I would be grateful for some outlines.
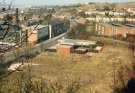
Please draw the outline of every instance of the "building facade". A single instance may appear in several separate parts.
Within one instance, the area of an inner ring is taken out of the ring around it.
[[[33,43],[40,42],[50,39],[59,35],[68,31],[68,29],[66,25],[65,26],[64,22],[58,22],[60,23],[55,23],[48,25],[36,25],[28,27],[25,31],[27,30],[27,40],[29,43]]]
[[[103,36],[113,37],[120,38],[118,37],[126,38],[127,36],[127,34],[135,34],[135,25],[128,24],[122,25],[122,24],[108,23],[97,23],[96,26],[96,30],[95,30],[97,34]]]

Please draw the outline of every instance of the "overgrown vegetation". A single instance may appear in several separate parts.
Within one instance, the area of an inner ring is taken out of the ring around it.
[[[69,39],[70,38],[77,39],[89,39],[90,36],[95,34],[95,30],[94,32],[95,28],[95,27],[94,23],[90,24],[79,24],[73,28],[71,30],[68,34]],[[87,29],[86,31],[87,27],[91,26],[91,28],[88,32]]]
[[[115,92],[114,93],[121,90],[121,88],[125,87],[127,83],[129,78],[131,77],[132,73],[128,73],[132,71],[132,62],[134,61],[130,50],[124,47],[112,46],[106,46],[101,53],[97,54],[95,54],[91,57],[89,57],[85,55],[76,55],[76,54],[64,56],[56,53],[51,53],[45,52],[33,58],[27,56],[27,60],[24,60],[24,64],[30,63],[28,66],[24,65],[23,69],[18,72],[16,72],[9,76],[1,80],[0,93],[96,93],[113,93],[109,91],[111,91],[115,90]],[[19,59],[18,62],[20,62]],[[123,52],[124,49],[124,54]]]
[[[116,55],[117,56],[118,56],[117,52],[116,54],[111,57],[111,58],[114,63],[112,64],[113,72],[112,71],[113,75],[112,74],[113,81],[111,86],[113,90],[113,93],[134,93],[135,91],[134,83],[135,81],[134,77],[135,77],[134,69],[133,68],[135,65],[134,63],[130,63],[132,64],[131,67],[128,67],[126,64],[125,66],[121,60],[121,57],[116,58],[116,60],[114,60]],[[97,41],[106,45],[110,45],[114,47],[115,48],[121,47],[130,48],[130,47],[129,43],[123,41],[112,39],[114,38],[110,38],[99,36],[98,37],[95,33],[89,32],[83,29],[86,29],[86,25],[80,25],[80,24],[68,34],[71,38],[78,39],[84,39]],[[124,58],[122,58],[126,60],[124,61],[130,62],[134,62],[134,58],[132,49],[131,48],[131,53],[133,58],[129,57],[130,58],[126,57],[127,58],[132,60],[129,61]],[[125,54],[125,52],[124,48],[122,51],[124,50],[123,54],[124,52]],[[110,61],[108,60],[110,59],[106,60],[106,62]],[[95,61],[96,63],[96,59],[95,57]],[[121,65],[120,67],[117,65]]]
[[[106,45],[101,53],[94,54],[90,57],[86,55],[81,55],[73,54],[65,56],[57,54],[58,53],[51,53],[45,52],[35,56],[35,55],[30,54],[33,52],[29,51],[25,51],[26,55],[27,54],[24,58],[23,63],[25,64],[29,63],[27,67],[26,65],[18,72],[16,72],[9,76],[0,80],[0,93],[132,93],[131,91],[129,92],[129,90],[133,90],[134,86],[132,86],[132,80],[128,81],[130,78],[134,77],[134,70],[132,69],[134,65],[133,62],[134,62],[133,51],[127,48],[128,44],[128,43],[122,41],[110,39],[111,38],[98,37],[94,35],[94,24],[91,25],[92,29],[89,31],[85,30],[89,24],[85,25],[79,24],[79,25],[72,29],[72,31],[67,34],[71,37],[69,38],[81,39],[94,40],[106,44]],[[19,59],[18,62],[22,62]]]
[[[115,73],[119,75],[118,76],[115,80],[115,85],[113,86],[114,90],[114,93],[134,93],[135,91],[134,86],[135,82],[134,84],[135,80],[134,77],[135,79],[135,74],[133,69],[131,68],[129,68],[125,66],[126,67],[121,67],[117,73]]]
[[[30,65],[29,64],[27,70],[20,72],[18,73],[20,74],[13,74],[17,78],[12,77],[12,75],[8,77],[4,78],[0,80],[0,93],[77,93],[77,92],[80,87],[79,83],[76,81],[71,81],[65,86],[67,87],[64,87],[65,85],[64,86],[57,81],[52,81],[54,82],[40,78],[35,79],[33,75],[32,74]]]

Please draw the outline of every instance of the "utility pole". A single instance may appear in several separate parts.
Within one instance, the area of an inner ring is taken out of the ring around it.
[[[52,27],[49,23],[48,25],[49,31],[49,39],[53,38],[52,37]]]
[[[14,1],[15,0],[11,0],[9,6],[8,5],[8,10],[11,10],[12,5]]]
[[[22,32],[20,28],[20,24],[19,15],[19,10],[20,9],[16,8],[16,23],[17,29],[15,30],[19,31],[19,42],[21,45],[22,41]],[[17,40],[17,36],[16,34],[16,38]]]

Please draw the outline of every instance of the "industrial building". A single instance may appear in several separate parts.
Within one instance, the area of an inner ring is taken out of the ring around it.
[[[73,46],[69,45],[58,45],[57,48],[57,53],[65,55],[65,54],[68,55],[66,54],[71,54],[73,51]]]
[[[67,31],[69,28],[66,23],[65,20],[55,20],[53,19],[49,21],[46,25],[42,23],[37,22],[42,20],[36,20],[36,16],[31,18],[27,17],[27,15],[26,15],[17,8],[18,9],[12,10],[3,11],[0,16],[0,42],[3,42],[0,45],[0,51],[7,50],[7,51],[12,48],[21,46],[28,43],[33,44],[39,43],[55,37]],[[11,42],[11,44],[13,43],[15,45],[10,45]],[[43,18],[42,19],[43,21]]]
[[[95,30],[98,35],[111,37],[115,37],[119,39],[120,38],[126,38],[127,36],[127,34],[131,34],[135,35],[135,25],[129,24],[125,24],[111,23],[97,23],[96,26],[96,30]]]
[[[68,29],[64,23],[65,22],[61,22],[57,21],[59,22],[53,22],[48,25],[35,25],[27,27],[28,28],[24,27],[25,28],[27,28],[23,30],[27,32],[27,42],[31,43],[35,43],[44,41],[48,39],[50,39],[59,35],[65,32],[67,32]]]
[[[49,27],[50,26],[38,25],[37,28],[35,24],[34,26],[29,27],[27,30],[27,42],[31,43],[35,43],[39,41],[48,39],[49,37],[49,29],[48,31]]]
[[[58,39],[58,44],[55,45],[48,48],[47,50],[52,52],[56,52],[60,54],[64,54],[65,55],[73,53],[82,54],[84,54],[90,52],[100,52],[102,50],[103,46],[99,46],[96,41],[81,40],[67,39],[60,39],[59,41]]]

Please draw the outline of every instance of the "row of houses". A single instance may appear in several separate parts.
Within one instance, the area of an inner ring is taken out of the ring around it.
[[[107,12],[105,11],[98,11],[94,10],[96,11],[86,11],[85,14],[90,15],[94,14],[99,15],[106,15]],[[125,14],[125,12],[121,12],[113,11],[109,11],[108,13],[109,15],[120,16],[124,16]]]
[[[135,19],[133,18],[128,18],[116,17],[112,17],[108,18],[110,17],[97,16],[95,17],[90,17],[86,18],[78,17],[75,18],[76,22],[83,24],[85,23],[92,22],[100,22],[104,23],[113,22],[122,22],[120,23],[124,22],[122,23],[126,22],[131,23],[135,23]]]
[[[90,14],[102,15],[106,15],[107,12],[109,15],[118,16],[123,16],[127,14],[125,13],[129,13],[132,14],[130,15],[135,14],[135,8],[121,8],[117,9],[114,7],[112,8],[115,8],[110,10],[100,9],[89,9],[85,10],[85,14],[92,15]]]
[[[135,22],[135,19],[133,18],[129,18],[115,17],[109,17],[111,18],[107,17],[97,16],[95,18],[91,17],[85,18],[89,21],[100,22],[105,22],[103,23],[108,22],[125,22],[123,21],[131,22]]]
[[[81,18],[76,18],[75,20],[76,22],[81,24],[85,24],[93,22],[99,23],[103,23],[116,22],[123,23],[127,22],[130,23],[134,23],[135,21],[135,19],[131,18],[125,18],[127,19],[123,18],[112,18],[102,17],[90,18],[92,17],[87,18],[83,18],[79,17]]]
[[[126,10],[130,13],[135,14],[135,8],[129,8]]]

